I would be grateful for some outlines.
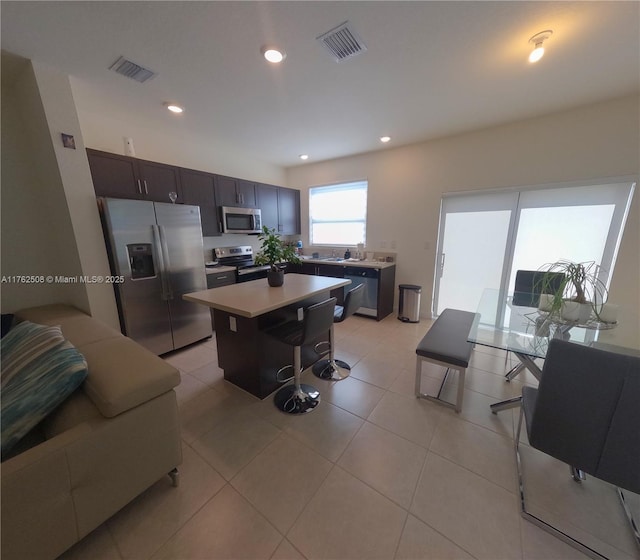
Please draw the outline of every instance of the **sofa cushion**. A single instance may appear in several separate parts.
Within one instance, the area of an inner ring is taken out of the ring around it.
[[[180,383],[180,374],[176,369],[165,361],[127,337],[121,337],[103,340],[83,347],[82,351],[89,365],[89,375],[83,387],[84,391],[103,415],[107,417],[113,417],[132,408],[148,401],[172,389]]]
[[[0,342],[0,348],[2,359],[2,371],[0,376],[2,391],[2,397],[0,413],[1,431],[1,451],[3,456],[23,437],[72,393],[83,382],[87,375],[87,364],[83,356],[63,337],[59,327],[40,325],[25,321],[11,330]]]
[[[108,338],[122,337],[121,333],[72,306],[64,304],[52,304],[18,311],[15,317],[19,320],[24,320],[45,325],[59,325],[65,338],[69,340],[74,346],[82,351],[82,346]]]

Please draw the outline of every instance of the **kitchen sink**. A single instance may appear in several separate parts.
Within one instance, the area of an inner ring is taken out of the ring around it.
[[[344,258],[340,257],[322,257],[318,260],[337,262],[340,262],[345,260]]]

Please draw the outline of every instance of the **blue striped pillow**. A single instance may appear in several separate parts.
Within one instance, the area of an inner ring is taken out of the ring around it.
[[[0,384],[2,390],[0,415],[1,431],[1,452],[3,456],[23,437],[42,420],[56,408],[83,382],[87,375],[87,364],[81,353],[69,342],[63,336],[59,326],[46,326],[24,321],[12,329],[0,342],[1,369]]]

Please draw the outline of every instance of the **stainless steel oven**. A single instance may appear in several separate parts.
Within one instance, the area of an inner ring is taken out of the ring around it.
[[[222,206],[221,211],[223,233],[241,233],[245,234],[260,233],[262,229],[261,210],[256,208],[248,208],[226,207]]]
[[[269,265],[255,265],[253,258],[253,248],[250,246],[235,246],[229,247],[214,248],[213,252],[213,259],[220,265],[236,267],[236,281],[239,283],[268,277],[266,276],[269,269]]]

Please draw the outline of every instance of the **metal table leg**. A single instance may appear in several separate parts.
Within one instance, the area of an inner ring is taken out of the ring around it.
[[[541,379],[542,371],[531,357],[527,355],[513,351],[512,352],[517,356],[521,363],[510,371],[506,377],[508,382],[526,368],[539,380]],[[490,405],[491,413],[496,414],[500,411],[518,407],[521,402],[521,397],[515,397],[510,399],[504,400]]]

